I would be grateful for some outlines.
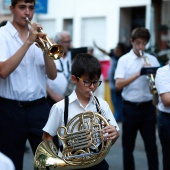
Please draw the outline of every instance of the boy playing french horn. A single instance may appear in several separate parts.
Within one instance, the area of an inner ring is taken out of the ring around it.
[[[93,112],[97,113],[97,109],[100,105],[99,113],[109,121],[108,125],[105,121],[105,124],[99,125],[104,127],[97,132],[93,129],[93,122],[90,126],[86,119],[83,123],[82,128],[78,129],[78,127],[75,128],[77,132],[83,131],[84,126],[89,126],[94,134],[95,133],[99,135],[103,134],[103,141],[97,138],[98,144],[94,145],[95,141],[89,148],[82,148],[86,150],[93,150],[94,155],[98,153],[95,147],[103,143],[107,143],[109,140],[112,146],[115,142],[119,136],[118,132],[119,128],[116,122],[109,106],[106,101],[100,98],[95,98],[98,102],[96,108],[96,103],[93,99],[93,93],[100,85],[102,81],[99,80],[101,73],[101,69],[99,61],[96,58],[89,54],[81,53],[74,58],[72,65],[72,71],[71,69],[72,76],[72,80],[76,87],[72,94],[67,98],[69,98],[68,111],[68,116],[67,123],[79,114],[84,112],[85,113],[89,112],[93,114]],[[64,126],[64,117],[65,99],[53,105],[51,109],[49,118],[43,130],[44,131],[43,138],[44,141],[53,141],[53,136],[55,136],[57,131],[59,127]],[[99,169],[106,170],[110,168],[108,164],[103,158],[102,161],[98,160],[98,164],[93,163],[95,160],[91,160],[92,164],[85,165],[84,166],[82,162],[82,166],[78,165],[74,167],[70,167],[70,169],[81,169],[85,167],[85,169],[95,170]],[[73,141],[76,143],[77,135],[76,137],[68,142],[71,143],[67,148],[74,146],[75,152],[79,152],[75,149]],[[62,137],[68,132],[64,128],[60,135]],[[87,155],[90,156],[85,151],[84,155],[79,153],[79,157]],[[67,128],[69,134],[72,127]],[[81,116],[86,118],[86,114]],[[80,148],[83,144],[83,141],[80,145]],[[64,147],[68,144],[64,143]],[[98,118],[98,115],[93,116]],[[81,142],[82,139],[77,139]],[[95,123],[98,122],[96,118]],[[97,126],[95,124],[95,129]],[[69,152],[72,153],[72,151]],[[100,148],[99,151],[100,153]],[[76,155],[75,158],[76,160]],[[73,162],[74,164],[74,159]]]

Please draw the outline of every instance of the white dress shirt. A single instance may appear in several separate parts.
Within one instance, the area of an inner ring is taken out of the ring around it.
[[[158,92],[159,98],[158,109],[161,111],[166,112],[170,114],[170,106],[164,106],[164,105],[161,99],[160,94],[161,94],[165,93],[170,92],[170,66],[169,64],[167,65],[162,67],[158,69],[156,74],[155,81],[156,87]]]
[[[51,90],[55,93],[59,95],[65,96],[64,95],[64,94],[66,90],[68,82],[69,78],[70,80],[71,64],[71,52],[68,52],[65,58],[62,57],[58,60],[54,60],[54,61],[56,65],[57,71],[57,77],[53,80],[51,80],[47,78],[47,83]]]
[[[123,88],[122,95],[123,99],[132,102],[142,102],[152,100],[152,95],[150,92],[149,86],[148,85],[148,81],[145,75],[139,77],[131,83],[125,87]],[[121,57],[118,61],[117,67],[116,69],[114,78],[125,78],[125,79],[130,77],[136,73],[140,71],[143,66],[144,62],[144,60],[143,58],[139,58],[132,50],[130,52]],[[144,57],[145,55],[148,59],[152,67],[156,67],[160,66],[160,65],[157,59],[153,56],[149,54],[145,53],[144,52]]]
[[[11,159],[2,153],[0,151],[0,170],[15,170],[15,168],[13,163]]]
[[[42,50],[35,45],[35,42],[34,44],[30,46],[24,57],[16,69],[5,79],[0,78],[0,96],[5,98],[22,101],[30,101],[46,96],[46,77],[44,60]],[[0,61],[4,61],[8,59],[13,55],[14,55],[19,48],[23,45],[23,43],[20,38],[18,32],[9,21],[8,22],[5,26],[0,28]]]
[[[61,101],[53,105],[50,112],[49,118],[43,130],[44,131],[48,133],[52,136],[55,136],[58,128],[61,126],[65,126],[64,121],[64,100],[61,100]],[[83,107],[77,98],[75,91],[73,91],[71,95],[69,97],[68,117],[68,122],[75,116],[80,113],[82,113],[88,111],[97,112],[96,109],[96,105],[92,99],[92,97],[89,102],[84,109],[84,107]],[[110,120],[110,124],[116,126],[116,129],[119,130],[119,128],[116,122],[107,102],[100,98],[98,98],[99,103],[101,108],[104,112],[105,113],[105,117]],[[61,133],[63,134],[63,130]]]

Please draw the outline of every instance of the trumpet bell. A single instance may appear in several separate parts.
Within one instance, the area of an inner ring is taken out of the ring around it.
[[[41,49],[44,53],[45,49],[48,49],[48,54],[49,58],[54,59],[52,60],[56,60],[58,59],[64,55],[64,50],[63,46],[62,46],[58,44],[52,44],[52,43],[48,37],[46,37],[42,38],[38,37],[38,41],[36,41],[36,45],[41,48]],[[25,20],[31,25],[33,24],[30,22],[28,17],[26,17]],[[41,28],[37,30],[39,31],[37,32],[40,32],[44,33],[42,29]]]
[[[54,60],[56,60],[63,56],[64,54],[64,50],[63,46],[57,44],[53,44],[49,49],[49,57]]]

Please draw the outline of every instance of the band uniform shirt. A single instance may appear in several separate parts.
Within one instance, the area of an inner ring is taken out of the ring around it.
[[[8,77],[4,79],[0,78],[0,96],[5,98],[22,101],[30,101],[38,99],[42,97],[46,96],[46,79],[45,66],[43,54],[41,49],[37,47],[34,42],[30,47],[26,53],[22,60],[17,67]],[[16,52],[23,44],[23,43],[20,38],[18,32],[12,24],[8,21],[6,25],[0,28],[0,60],[1,62],[6,60],[16,53]]]
[[[14,164],[10,158],[5,155],[1,152],[0,153],[0,169],[3,170],[15,170],[15,168]]]
[[[122,96],[124,100],[132,102],[143,102],[152,100],[152,95],[150,92],[149,86],[148,85],[148,81],[146,75],[142,75],[125,87],[123,88],[122,92]],[[140,72],[141,68],[142,68],[144,63],[144,59],[143,58],[139,58],[133,51],[131,48],[130,52],[129,52],[121,57],[118,61],[117,67],[115,73],[114,79],[119,78],[128,78],[135,74],[135,73]],[[152,67],[156,67],[160,66],[160,65],[157,59],[153,56],[147,53],[144,53],[144,57],[145,55],[148,59]]]
[[[160,111],[165,112],[170,114],[170,106],[164,106],[164,105],[160,96],[160,94],[161,94],[165,93],[170,92],[170,65],[169,64],[162,67],[157,70],[155,79],[155,83],[159,97],[158,108]]]
[[[44,131],[48,133],[52,136],[55,136],[57,131],[58,127],[63,126],[65,126],[64,119],[64,108],[65,104],[63,99],[52,106],[49,116],[48,120],[43,130]],[[86,112],[88,111],[97,112],[96,107],[96,105],[92,99],[92,96],[89,102],[84,109],[84,107],[83,107],[77,98],[75,91],[73,91],[69,97],[68,116],[68,122],[75,116],[80,113]],[[106,118],[110,120],[110,124],[117,127],[116,128],[118,131],[119,129],[119,128],[116,122],[107,102],[100,98],[98,98],[99,103],[102,110],[104,110],[104,111]],[[63,133],[65,132],[61,131],[62,134],[65,134]]]
[[[71,52],[69,51],[64,59],[62,56],[60,59],[56,60],[54,60],[57,70],[57,77],[53,80],[51,80],[47,78],[47,83],[50,88],[53,92],[57,94],[65,96],[64,95],[64,94],[66,90],[68,82],[70,78],[71,72]]]

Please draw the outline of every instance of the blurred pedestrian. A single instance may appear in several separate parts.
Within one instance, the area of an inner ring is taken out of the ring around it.
[[[55,42],[56,43],[63,46],[64,50],[64,55],[59,59],[54,61],[57,68],[57,75],[56,79],[52,80],[51,79],[47,79],[47,95],[48,93],[47,99],[49,103],[51,106],[57,102],[63,99],[66,93],[68,93],[67,90],[70,90],[70,94],[72,92],[73,88],[74,87],[70,77],[71,75],[71,59],[72,61],[71,54],[71,50],[70,52],[71,46],[71,38],[69,32],[65,31],[63,31],[58,33],[54,40]],[[69,85],[71,89],[68,88]]]
[[[126,47],[124,43],[119,42],[115,48],[116,49],[111,49],[109,53],[103,49],[99,47],[95,44],[96,47],[104,54],[110,57],[111,58],[111,62],[108,73],[108,78],[111,95],[111,98],[114,109],[114,116],[116,120],[116,121],[121,122],[122,120],[122,106],[123,100],[121,95],[121,91],[123,90],[119,90],[115,88],[115,83],[114,76],[117,65],[117,63],[120,57],[126,53]]]
[[[111,51],[109,55],[111,58],[111,63],[108,73],[108,78],[109,84],[111,91],[111,97],[114,108],[114,116],[116,120],[116,121],[121,122],[122,120],[122,108],[123,100],[121,95],[121,91],[123,90],[119,90],[115,88],[115,82],[114,78],[115,72],[117,65],[117,63],[120,57],[124,54],[125,54],[126,50],[126,47],[124,43],[118,43],[116,47],[113,51]]]

